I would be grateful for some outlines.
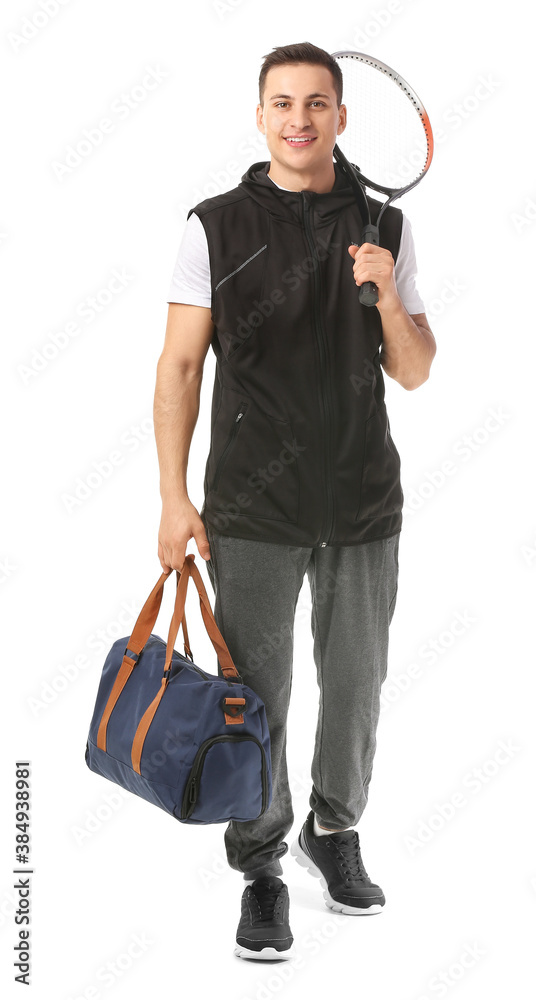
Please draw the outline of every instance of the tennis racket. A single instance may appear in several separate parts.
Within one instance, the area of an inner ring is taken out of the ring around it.
[[[366,242],[380,246],[379,226],[381,218],[388,205],[419,183],[429,168],[433,153],[433,135],[428,115],[419,97],[404,79],[389,66],[372,56],[352,51],[340,51],[332,54],[341,67],[343,78],[343,101],[347,108],[347,125],[334,148],[334,156],[344,170],[351,184],[365,225],[359,241],[351,240],[356,245]],[[370,211],[364,188],[368,187],[388,196],[379,212],[375,225],[371,223]],[[369,280],[360,286],[359,301],[366,306],[376,305],[378,299],[377,285]]]

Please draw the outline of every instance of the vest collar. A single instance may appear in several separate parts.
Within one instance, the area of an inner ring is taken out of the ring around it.
[[[271,161],[254,163],[243,176],[238,187],[244,189],[251,198],[278,220],[302,224],[303,216],[303,198],[301,192],[289,191],[277,187],[268,175]],[[353,191],[340,165],[334,161],[335,183],[332,191],[323,193],[307,192],[310,202],[314,209],[316,225],[327,224],[337,216],[343,208],[352,205],[357,208]]]

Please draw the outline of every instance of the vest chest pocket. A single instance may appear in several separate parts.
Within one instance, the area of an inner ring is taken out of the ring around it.
[[[391,436],[385,402],[383,403],[374,415],[366,421],[364,440],[364,459],[361,486],[361,497],[358,513],[355,520],[373,518],[397,512],[402,509],[404,497],[400,481],[400,457]]]
[[[258,311],[255,303],[264,300],[268,243],[256,243],[246,258],[240,261],[233,267],[231,263],[227,265],[230,269],[216,284],[214,290],[214,321],[219,333],[223,355],[226,361],[250,338],[263,318]]]
[[[213,475],[209,478],[208,503],[212,510],[225,512],[228,516],[246,515],[295,522],[298,516],[299,492],[299,479],[298,468],[301,449],[294,437],[290,421],[269,416],[251,400],[243,400],[236,406],[236,394],[231,402],[223,403],[217,418],[218,424],[227,422],[227,433],[215,462]],[[231,413],[225,420],[227,405]]]

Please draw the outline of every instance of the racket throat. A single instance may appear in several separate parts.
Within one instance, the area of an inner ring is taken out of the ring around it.
[[[361,243],[369,243],[376,246],[380,245],[379,239],[380,239],[379,233],[379,229],[376,225],[368,224],[363,229],[361,239]]]

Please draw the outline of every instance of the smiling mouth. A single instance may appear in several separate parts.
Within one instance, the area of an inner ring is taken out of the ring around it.
[[[316,137],[302,137],[298,138],[294,137],[283,137],[288,145],[294,148],[304,148],[312,144],[316,139]]]

